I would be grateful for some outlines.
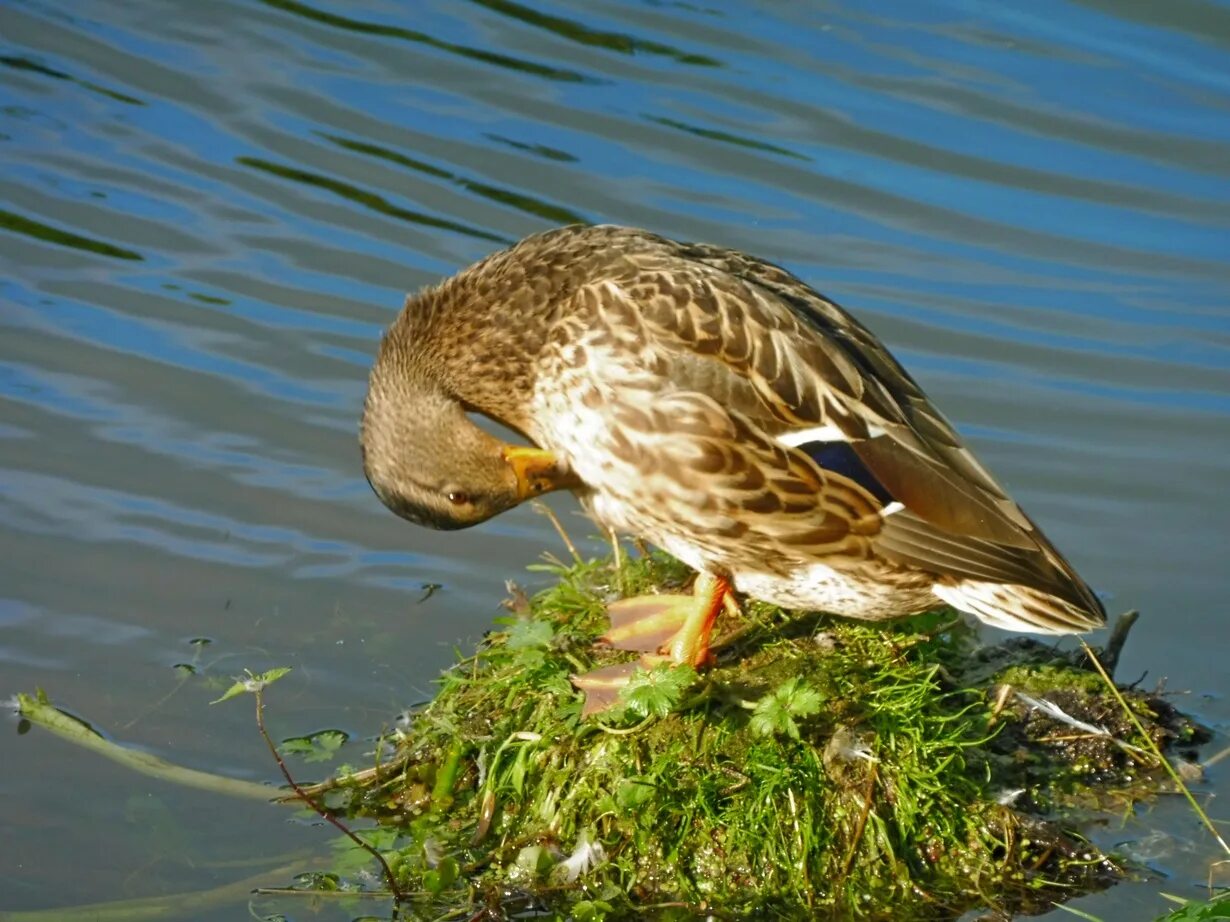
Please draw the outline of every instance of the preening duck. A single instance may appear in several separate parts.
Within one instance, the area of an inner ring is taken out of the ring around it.
[[[876,337],[842,308],[774,264],[728,249],[674,241],[640,230],[614,226],[571,226],[534,235],[413,296],[384,336],[370,378],[361,431],[365,472],[378,497],[398,515],[435,528],[467,527],[553,489],[572,489],[592,516],[607,529],[639,536],[678,557],[700,573],[693,596],[648,596],[612,605],[612,641],[640,650],[649,642],[677,662],[704,665],[713,621],[730,589],[778,605],[871,620],[891,619],[948,604],[999,628],[1049,634],[1087,631],[1105,623],[1104,607],[1083,580],[968,449],[958,434]],[[469,412],[478,412],[524,435],[534,447],[507,445],[473,424]],[[647,642],[652,623],[666,635]]]

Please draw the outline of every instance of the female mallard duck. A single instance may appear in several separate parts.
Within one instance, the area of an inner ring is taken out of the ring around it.
[[[636,650],[660,645],[646,640],[655,625],[673,661],[704,664],[711,626],[730,588],[777,605],[878,621],[948,604],[1000,628],[1041,633],[1079,632],[1104,624],[1104,610],[1088,586],[978,461],[885,346],[844,310],[777,266],[729,249],[675,242],[634,228],[576,226],[537,234],[410,298],[383,339],[370,379],[361,436],[366,476],[384,504],[411,521],[438,528],[468,527],[553,488],[571,488],[600,524],[659,545],[701,573],[694,596],[649,596],[612,605],[612,641]],[[473,424],[466,412],[476,411],[524,434],[537,448],[506,445]]]

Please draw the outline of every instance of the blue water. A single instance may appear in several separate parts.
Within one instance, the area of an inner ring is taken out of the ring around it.
[[[473,531],[444,535],[417,530],[384,511],[363,482],[354,434],[372,351],[406,294],[528,233],[568,221],[609,221],[741,248],[785,265],[861,316],[892,348],[1114,611],[1143,610],[1120,674],[1166,685],[1225,739],[1230,417],[1230,5],[1203,0],[1171,4],[1045,1],[1017,7],[955,2],[861,4],[397,2],[9,2],[0,8],[0,695],[37,686],[124,741],[196,768],[275,781],[246,705],[206,706],[242,667],[296,666],[270,701],[276,736],[340,727],[354,735],[348,759],[404,706],[430,695],[432,677],[491,624],[508,577],[534,583],[524,566],[561,545],[543,516],[519,509]],[[275,886],[328,850],[329,831],[287,823],[282,813],[149,782],[37,732],[0,741],[0,912],[199,891],[266,873]],[[1169,878],[1125,885],[1074,904],[1107,919],[1148,919],[1168,908],[1158,891],[1196,896],[1216,852],[1183,806],[1168,801],[1105,832],[1102,844],[1127,843]],[[178,918],[235,918],[246,898],[199,907],[184,899]],[[594,532],[564,499],[555,505],[578,541]],[[1230,794],[1224,761],[1198,792]]]

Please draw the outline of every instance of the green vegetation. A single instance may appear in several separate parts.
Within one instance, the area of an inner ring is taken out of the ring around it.
[[[1211,922],[1230,919],[1230,893],[1226,893],[1207,901],[1192,901],[1186,902],[1171,913],[1162,918],[1159,922]]]
[[[1028,640],[982,649],[960,619],[942,611],[885,627],[797,615],[752,602],[718,647],[720,664],[704,673],[661,667],[635,674],[614,710],[587,719],[569,677],[632,656],[592,646],[606,625],[604,602],[622,595],[679,588],[687,572],[665,557],[629,561],[617,573],[602,561],[544,567],[558,582],[531,602],[522,598],[480,649],[442,676],[438,696],[377,746],[375,765],[306,790],[341,816],[374,818],[380,826],[361,834],[379,853],[409,905],[433,918],[463,917],[489,906],[508,913],[544,909],[572,919],[830,916],[944,920],[981,905],[1016,911],[1042,908],[1113,882],[1123,871],[1074,832],[1067,808],[1116,808],[1166,788],[1168,776],[1152,749],[1198,744],[1205,732],[1155,696],[1124,690],[1131,722],[1101,679],[1080,661]],[[307,883],[334,889],[360,886],[341,871]]]

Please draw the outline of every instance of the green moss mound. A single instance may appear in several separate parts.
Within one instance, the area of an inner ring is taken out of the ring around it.
[[[1120,720],[1108,734],[1075,728],[1069,721],[1110,714],[1109,697],[1086,670],[1036,643],[980,649],[962,620],[945,611],[885,626],[794,615],[751,603],[719,648],[719,664],[703,674],[659,668],[636,676],[616,710],[585,719],[569,676],[630,656],[592,647],[606,625],[604,602],[622,595],[677,588],[688,575],[679,565],[657,556],[628,562],[617,571],[602,561],[548,568],[558,582],[531,602],[522,599],[478,653],[444,674],[437,697],[412,715],[408,727],[385,741],[379,766],[320,786],[338,811],[377,819],[386,832],[376,837],[403,886],[421,899],[423,912],[489,911],[492,918],[542,911],[564,918],[837,918],[947,919],[981,905],[1021,912],[1110,884],[1121,872],[1112,862],[1056,819],[1067,802],[1142,796],[1156,789],[1157,770]],[[1128,697],[1160,742],[1198,743],[1199,728],[1141,694]],[[1064,719],[1032,703],[1062,694]]]

